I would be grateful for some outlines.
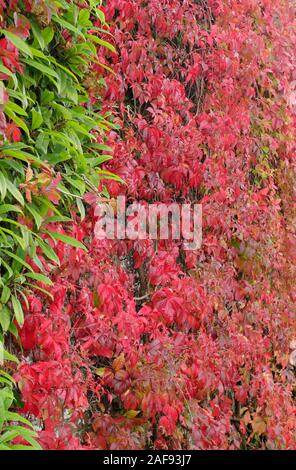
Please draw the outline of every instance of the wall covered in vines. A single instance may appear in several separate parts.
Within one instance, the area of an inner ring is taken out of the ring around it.
[[[295,3],[287,0],[147,0],[107,0],[101,5],[97,2],[0,2],[1,23],[1,150],[0,157],[1,207],[1,339],[7,349],[0,392],[0,446],[11,447],[29,445],[51,449],[295,449],[295,279],[296,244],[295,233],[295,126],[296,122]],[[118,195],[125,195],[129,203],[200,203],[203,209],[203,239],[201,249],[187,252],[177,240],[99,240],[93,235],[98,217],[96,206],[101,200],[113,206]],[[16,422],[26,419],[21,430]]]

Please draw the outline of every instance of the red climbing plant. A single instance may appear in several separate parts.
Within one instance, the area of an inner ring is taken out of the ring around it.
[[[112,148],[113,160],[106,159],[103,168],[123,178],[101,181],[99,189],[111,205],[118,195],[126,195],[129,202],[200,203],[203,208],[203,241],[200,250],[185,251],[177,240],[97,240],[94,235],[98,195],[92,190],[83,197],[87,210],[85,218],[73,210],[73,223],[49,222],[48,231],[71,236],[88,247],[88,252],[44,235],[59,258],[59,267],[39,253],[43,271],[53,281],[52,299],[38,291],[32,293],[24,305],[25,321],[20,333],[23,350],[22,360],[15,374],[24,404],[22,411],[38,428],[39,442],[46,449],[295,449],[295,293],[293,286],[296,258],[295,207],[295,12],[291,1],[251,0],[105,0],[103,10],[110,29],[103,37],[114,45],[116,51],[96,43],[98,60],[92,64],[92,81],[96,76],[98,85],[87,83],[91,103],[100,102],[104,111],[113,115],[114,128],[106,138],[98,138],[98,144]],[[101,19],[97,19],[93,27],[102,28]],[[41,268],[28,259],[36,271]],[[9,135],[18,140],[12,129]]]

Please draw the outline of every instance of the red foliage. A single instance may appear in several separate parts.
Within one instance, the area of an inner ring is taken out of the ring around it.
[[[145,447],[182,449],[295,448],[295,418],[292,398],[295,364],[289,358],[295,327],[295,292],[292,287],[295,271],[295,168],[293,135],[296,121],[293,97],[295,26],[294,12],[287,1],[255,0],[210,0],[203,2],[172,0],[108,0],[104,9],[116,41],[117,55],[98,49],[100,61],[112,66],[116,74],[112,75],[95,65],[99,77],[103,74],[108,85],[103,103],[106,110],[111,110],[122,130],[110,133],[109,144],[114,148],[114,159],[105,167],[124,178],[128,186],[106,182],[111,196],[127,193],[129,200],[202,202],[203,208],[203,245],[197,252],[184,252],[180,242],[139,240],[133,241],[99,241],[92,236],[96,219],[92,206],[86,219],[74,224],[71,235],[89,244],[89,253],[55,242],[55,248],[61,262],[59,270],[43,262],[54,283],[53,300],[32,296],[21,335],[26,357],[16,373],[27,412],[42,421],[40,440],[46,448],[140,449]],[[62,226],[54,224],[53,229],[65,233]],[[87,200],[93,205],[94,199],[88,194]]]

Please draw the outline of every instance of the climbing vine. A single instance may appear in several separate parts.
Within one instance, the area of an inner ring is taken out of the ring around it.
[[[6,187],[10,203],[25,213],[11,219],[20,224],[18,237],[28,243],[18,252],[4,245],[4,268],[9,267],[7,252],[17,253],[18,283],[12,290],[5,277],[4,310],[8,309],[5,338],[14,336],[23,344],[20,350],[13,338],[10,346],[21,361],[14,373],[22,401],[17,403],[18,412],[33,424],[40,446],[50,449],[295,449],[295,297],[293,286],[296,259],[295,224],[295,2],[263,0],[169,0],[106,0],[98,11],[96,2],[60,2],[59,13],[38,7],[18,7],[31,25],[32,35],[16,39],[11,13],[2,28],[5,44],[18,55],[11,64],[2,60],[8,90],[10,106],[3,125],[3,146],[24,159],[9,153],[1,161],[6,172],[16,171],[17,188]],[[125,195],[129,203],[201,203],[203,210],[203,240],[201,249],[187,252],[179,240],[98,240],[94,235],[99,200],[112,204],[118,195]],[[25,298],[17,296],[27,284],[28,275],[38,283],[26,290]],[[21,243],[14,236],[4,231],[8,243]],[[27,90],[27,107],[19,98],[21,90]],[[17,312],[24,310],[24,321],[18,321]],[[20,164],[21,172],[8,162]]]

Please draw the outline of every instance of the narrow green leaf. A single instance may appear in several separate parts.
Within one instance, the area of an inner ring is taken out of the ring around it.
[[[83,202],[80,200],[82,199],[76,198],[77,207],[78,207],[81,217],[81,221],[84,220],[85,216],[85,208]]]
[[[59,258],[58,257],[54,251],[50,246],[49,244],[42,240],[38,240],[38,243],[39,245],[42,249],[47,258],[49,259],[58,265],[60,264]]]
[[[23,120],[19,117],[8,107],[7,110],[5,107],[5,114],[19,127],[26,133],[29,138],[30,138],[30,132],[27,126]]]
[[[63,242],[77,248],[84,249],[82,250],[87,251],[87,248],[80,242],[74,238],[70,236],[66,235],[56,232],[46,231],[52,238]]]
[[[38,273],[30,272],[31,273],[26,273],[24,274],[25,276],[51,286],[53,285],[53,282],[46,276],[42,274]]]
[[[27,58],[24,62],[34,68],[45,74],[55,78],[58,79],[58,74],[53,70],[49,67],[39,61],[28,59]]]
[[[25,261],[22,259],[17,255],[5,249],[1,248],[1,251],[18,262],[22,265],[26,267],[28,270],[33,272],[33,270],[31,266]]]
[[[5,74],[11,77],[15,75],[6,67],[2,64],[0,64],[0,72]]]
[[[4,214],[10,212],[16,212],[21,213],[23,212],[20,207],[19,207],[15,205],[8,204],[4,204],[0,206],[0,214]]]
[[[8,331],[11,320],[11,313],[9,309],[6,305],[3,305],[1,310],[0,311],[0,324],[2,328],[3,332],[4,332]]]
[[[54,22],[55,22],[64,28],[65,28],[84,38],[84,36],[82,32],[77,28],[62,18],[58,17],[55,15],[53,15],[52,18]]]
[[[116,50],[112,44],[107,41],[103,40],[100,38],[96,36],[92,35],[88,35],[87,37],[92,40],[99,45],[100,45],[108,49],[114,53],[116,53]]]
[[[1,302],[2,304],[6,304],[10,297],[11,293],[11,291],[9,287],[5,285],[4,286],[2,290],[1,298]]]
[[[23,325],[24,321],[24,315],[22,306],[20,302],[16,296],[12,295],[11,298],[12,303],[16,321],[21,326]]]
[[[19,363],[19,361],[16,356],[4,350],[4,360],[15,362],[15,363]],[[15,383],[14,379],[12,378],[13,383]]]
[[[35,19],[31,19],[30,22],[34,37],[37,41],[42,51],[45,48],[46,44],[43,36],[39,26]]]
[[[30,212],[34,219],[37,229],[39,230],[43,221],[43,219],[42,217],[36,209],[31,205],[26,205],[26,209]]]
[[[24,199],[21,193],[12,182],[7,179],[6,178],[6,182],[7,188],[8,190],[17,201],[23,206],[24,204]]]
[[[7,190],[7,184],[6,179],[1,171],[0,172],[0,187],[1,199],[3,200],[5,198]]]
[[[32,54],[29,45],[23,40],[19,37],[9,31],[3,30],[5,29],[0,29],[0,33],[1,33],[6,36],[6,38],[14,44],[17,49],[23,52],[29,56],[32,57]]]
[[[39,286],[34,284],[28,283],[27,285],[31,287],[35,290],[39,290],[40,291],[51,298],[53,300],[54,298],[52,294],[50,293],[52,292],[46,291],[48,290],[42,288]]]
[[[6,112],[8,109],[15,113],[26,117],[27,115],[26,111],[21,107],[15,103],[11,101],[9,101],[6,103],[5,110]]]

